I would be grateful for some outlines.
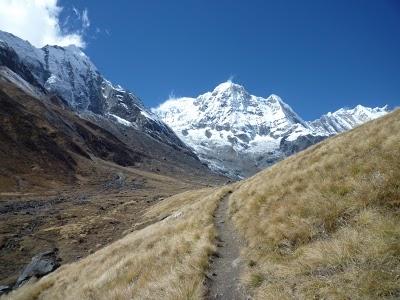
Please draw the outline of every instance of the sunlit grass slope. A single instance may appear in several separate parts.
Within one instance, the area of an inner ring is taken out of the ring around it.
[[[231,196],[230,213],[238,230],[249,244],[242,253],[247,261],[243,278],[254,294],[256,299],[363,299],[400,298],[400,109],[391,114],[321,143],[270,168],[243,182]]]

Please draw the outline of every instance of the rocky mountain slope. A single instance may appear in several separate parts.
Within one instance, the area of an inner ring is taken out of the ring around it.
[[[100,116],[113,122],[121,127],[133,127],[163,142],[186,150],[190,152],[170,128],[163,123],[145,107],[137,96],[118,85],[114,85],[102,76],[90,59],[78,48],[74,46],[63,47],[55,46],[46,46],[42,48],[36,48],[29,43],[9,33],[0,31],[0,64],[7,67],[29,83],[46,92],[54,94],[65,101],[71,108],[78,112],[84,117],[89,117],[93,115]]]
[[[1,161],[0,176],[0,192],[8,192],[29,190],[52,187],[56,188],[55,182],[66,184],[75,183],[80,176],[91,176],[91,172],[81,171],[88,168],[95,169],[98,159],[112,162],[122,166],[128,166],[163,174],[178,176],[189,173],[195,176],[204,177],[213,176],[208,168],[203,165],[193,153],[183,147],[168,144],[157,139],[132,126],[125,127],[103,116],[94,114],[84,117],[78,114],[66,104],[57,95],[50,95],[33,86],[5,66],[0,68],[0,157]]]
[[[26,91],[35,91],[35,88],[31,86],[6,67],[0,67],[0,155],[1,160],[0,185],[0,191],[12,191],[27,188],[32,190],[41,186],[39,182],[43,183],[47,181],[53,182],[73,183],[79,168],[78,162],[98,158],[111,161],[124,166],[133,166],[148,157],[139,151],[130,148],[109,132],[90,122],[80,118],[70,110],[55,96],[51,97],[43,96],[42,102]],[[21,89],[15,84],[17,80],[26,87],[25,91]]]
[[[377,108],[370,108],[359,105],[353,109],[341,109],[333,113],[329,113],[312,122],[305,121],[294,112],[292,108],[276,95],[271,95],[265,98],[249,94],[243,86],[228,81],[217,86],[212,92],[208,92],[195,98],[185,98],[171,99],[152,110],[156,114],[173,129],[182,140],[194,149],[201,159],[214,169],[232,177],[245,177],[289,155],[299,151],[328,137],[352,128],[387,113],[387,107]]]
[[[14,153],[3,161],[1,172],[3,178],[7,178],[7,183],[2,187],[11,190],[19,189],[21,185],[9,183],[21,181],[20,175],[27,177],[30,172],[19,163],[18,155],[28,157],[26,165],[34,166],[35,155],[43,156],[43,166],[34,168],[48,171],[51,178],[52,174],[45,157],[50,151],[55,152],[49,157],[68,155],[70,163],[66,166],[69,171],[76,172],[73,161],[77,161],[76,155],[90,159],[99,158],[114,162],[124,166],[135,166],[151,171],[172,174],[187,174],[187,172],[201,176],[208,176],[210,171],[164,122],[160,121],[153,113],[146,109],[138,97],[117,85],[113,85],[101,75],[93,63],[79,48],[72,46],[67,47],[47,46],[39,49],[11,34],[0,31],[0,81],[2,94],[0,112],[6,117],[1,120],[3,137],[1,147],[5,154]],[[22,167],[18,172],[14,165]],[[32,150],[27,146],[36,144]],[[41,143],[41,138],[45,139],[47,143]],[[58,176],[66,180],[69,176]],[[30,128],[24,132],[23,126]],[[61,164],[66,165],[67,159]],[[10,162],[6,167],[6,161]]]

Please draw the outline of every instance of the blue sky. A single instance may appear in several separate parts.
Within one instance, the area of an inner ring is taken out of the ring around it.
[[[167,98],[172,93],[177,96],[194,96],[212,89],[233,75],[234,81],[245,86],[253,95],[266,96],[272,93],[278,94],[304,118],[308,120],[344,106],[364,105],[377,106],[388,104],[393,107],[400,104],[400,1],[394,0],[320,0],[282,0],[278,1],[256,0],[249,1],[207,0],[151,0],[135,1],[60,0],[58,4],[64,7],[60,17],[60,24],[73,14],[73,7],[82,14],[85,9],[90,20],[82,34],[86,44],[86,52],[104,75],[111,81],[135,92],[147,106],[156,106]],[[68,21],[64,30],[74,26],[74,22]]]

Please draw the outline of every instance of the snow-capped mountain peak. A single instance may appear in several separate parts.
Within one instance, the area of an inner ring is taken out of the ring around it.
[[[152,111],[168,124],[185,143],[192,147],[202,160],[209,164],[209,166],[230,176],[237,177],[244,177],[290,154],[300,150],[329,136],[352,128],[362,123],[387,113],[387,107],[373,109],[359,105],[353,109],[341,109],[323,116],[318,120],[311,122],[306,122],[286,103],[277,95],[273,94],[265,98],[250,94],[244,87],[231,81],[227,81],[216,86],[211,92],[207,92],[195,98],[186,97],[168,100]]]
[[[231,81],[227,81],[222,83],[215,87],[212,93],[212,96],[216,97],[218,99],[229,97],[235,97],[241,100],[244,100],[249,98],[250,96],[248,92],[246,91],[244,87]]]
[[[236,83],[235,84],[232,80],[228,80],[225,82],[223,82],[218,85],[214,88],[213,92],[223,92],[231,90],[245,90],[244,87]]]
[[[218,85],[212,92],[208,92],[198,97],[195,101],[195,105],[198,105],[201,111],[212,110],[223,110],[227,107],[235,111],[246,111],[249,106],[251,106],[251,95],[245,90],[243,86],[236,84],[231,81],[227,81]]]

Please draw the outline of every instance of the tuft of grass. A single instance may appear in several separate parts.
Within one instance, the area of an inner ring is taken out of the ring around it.
[[[256,288],[261,286],[264,280],[264,278],[263,274],[259,273],[254,273],[256,274],[251,274],[250,281],[250,286]]]
[[[348,132],[329,139],[283,161],[240,183],[231,195],[230,214],[238,230],[248,242],[243,252],[244,259],[254,261],[254,265],[248,264],[243,275],[243,280],[253,292],[256,299],[388,299],[400,297],[400,109],[382,118],[375,120]],[[258,274],[268,274],[268,281],[262,279]]]
[[[253,267],[256,266],[257,263],[253,260],[249,260],[248,265],[249,267]]]

